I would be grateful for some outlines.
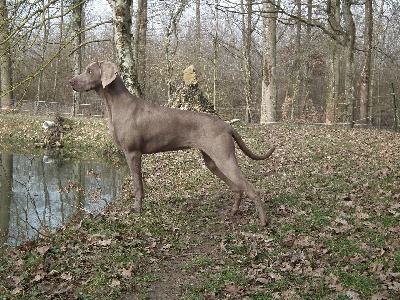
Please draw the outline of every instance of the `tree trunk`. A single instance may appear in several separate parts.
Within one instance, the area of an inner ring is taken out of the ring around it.
[[[42,13],[42,18],[41,22],[43,30],[43,39],[41,47],[42,47],[41,52],[39,55],[40,57],[40,61],[41,65],[43,65],[45,60],[46,51],[49,37],[50,26],[50,22],[45,20],[48,16],[45,15],[48,14],[48,10],[43,8]],[[42,96],[43,80],[44,75],[42,71],[39,75],[38,80],[37,88],[36,101],[41,101]],[[42,3],[43,7],[46,7],[47,3],[43,0]],[[37,105],[36,108],[38,107]]]
[[[117,57],[119,64],[119,72],[125,84],[130,92],[136,95],[140,96],[141,92],[138,82],[138,77],[136,73],[134,56],[132,46],[133,45],[131,28],[132,24],[131,10],[132,0],[108,0],[109,3],[113,11],[113,23],[115,32],[114,41]]]
[[[336,122],[336,113],[339,95],[340,65],[340,51],[341,45],[335,40],[330,40],[329,45],[329,58],[330,62],[328,71],[329,75],[328,95],[326,102],[326,107],[325,122],[328,124],[332,124]]]
[[[3,245],[8,239],[9,230],[10,226],[10,219],[11,211],[10,211],[13,193],[12,186],[13,188],[13,155],[7,154],[1,154],[0,157],[2,164],[0,171],[0,184],[1,188],[0,197],[0,245]],[[1,257],[6,247],[0,247],[0,255]]]
[[[79,75],[82,70],[82,49],[80,46],[83,41],[83,33],[81,32],[83,28],[83,5],[81,0],[74,0],[72,4],[74,8],[73,10],[72,25],[73,29],[75,33],[76,37],[74,41],[74,46],[75,50],[73,54],[74,68],[74,74]],[[81,102],[81,93],[77,92],[74,92],[73,111],[74,116],[77,108],[79,109]]]
[[[1,98],[0,101],[0,105],[2,110],[11,110],[13,103],[13,94],[11,90],[12,86],[11,56],[10,45],[7,40],[9,34],[8,21],[8,16],[7,11],[6,0],[0,1],[0,41],[3,41],[0,45],[0,81],[0,87],[1,89],[0,94]]]
[[[370,124],[380,125],[381,121],[381,115],[378,110],[380,110],[380,101],[381,97],[380,95],[381,71],[373,72],[372,73],[370,92],[370,95],[375,95],[375,97],[370,96],[369,110],[369,114]],[[376,22],[374,28],[375,35],[380,37],[376,42],[374,46],[376,49],[380,49],[386,42],[387,31],[384,22],[385,15],[386,1],[382,0],[379,7],[379,12],[377,13]],[[371,70],[376,70],[380,69],[381,61],[379,58],[378,51],[373,51],[372,66]],[[379,108],[378,109],[375,114],[375,108]],[[377,100],[375,104],[374,98]]]
[[[147,0],[138,0],[138,6],[136,19],[135,44],[135,52],[136,72],[140,86],[140,90],[143,94],[145,91],[146,75],[146,59],[147,25]]]
[[[172,98],[173,91],[174,89],[172,80],[173,68],[173,58],[176,53],[178,45],[178,37],[177,26],[179,22],[185,8],[188,2],[187,0],[181,0],[177,8],[170,12],[170,18],[167,23],[165,27],[165,41],[164,48],[166,61],[167,85],[168,99]]]
[[[244,80],[245,104],[246,107],[245,112],[245,120],[247,123],[251,122],[252,117],[250,108],[252,96],[252,83],[251,60],[251,47],[252,25],[251,21],[252,17],[252,0],[246,0],[246,5],[242,2],[241,0],[242,16],[242,72]]]
[[[262,89],[261,112],[260,123],[276,122],[276,102],[277,98],[276,91],[276,27],[277,11],[274,4],[274,0],[263,3],[263,53],[262,72],[263,70],[262,79]]]
[[[354,56],[355,34],[356,31],[352,13],[351,10],[351,0],[343,0],[343,12],[345,27],[345,58],[346,67],[345,82],[345,101],[347,108],[347,122],[351,128],[354,127],[354,108],[355,104],[354,87]]]
[[[338,101],[339,91],[340,62],[340,46],[339,42],[340,38],[339,36],[340,26],[340,0],[334,0],[328,1],[327,8],[328,20],[332,30],[332,32],[335,37],[330,40],[329,45],[329,56],[330,60],[329,69],[329,79],[328,94],[326,102],[326,106],[325,123],[331,124],[336,122],[336,106]]]
[[[58,51],[60,54],[56,60],[55,65],[54,78],[52,91],[52,95],[53,99],[57,99],[58,88],[58,84],[59,70],[60,62],[62,59],[61,54],[62,46],[64,35],[64,0],[60,0],[60,12],[59,35],[58,44],[59,42],[59,49]]]
[[[217,84],[218,74],[217,70],[218,62],[218,50],[219,40],[218,33],[218,8],[217,8],[219,0],[215,0],[215,6],[214,27],[213,48],[213,105],[214,111],[216,111],[216,107],[217,89]]]
[[[360,124],[367,124],[370,116],[368,109],[370,101],[370,95],[371,73],[372,41],[373,25],[372,4],[372,0],[366,0],[365,5],[365,18],[364,41],[364,56],[363,69],[361,75],[360,105]]]
[[[296,0],[297,12],[296,28],[295,49],[294,72],[293,71],[294,76],[293,83],[293,98],[290,116],[290,119],[293,120],[296,118],[296,112],[297,116],[301,118],[303,115],[303,107],[300,103],[301,95],[300,91],[301,83],[301,67],[302,63],[301,42],[301,0]]]
[[[313,0],[307,0],[307,20],[308,24],[306,26],[306,31],[304,45],[304,54],[305,52],[303,67],[303,75],[302,86],[303,92],[301,96],[300,104],[300,108],[303,112],[306,103],[309,97],[309,90],[311,79],[311,69],[310,67],[312,59],[311,53],[313,48],[311,42],[311,30],[312,26],[310,25],[312,22],[312,17],[313,9],[312,11],[313,4]]]
[[[196,0],[196,53],[198,58],[200,57],[201,37],[201,23],[200,6],[200,0]]]

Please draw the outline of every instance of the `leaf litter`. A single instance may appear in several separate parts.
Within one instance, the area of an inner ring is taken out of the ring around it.
[[[72,299],[205,299],[400,299],[400,204],[400,143],[399,134],[387,131],[309,126],[305,125],[245,126],[236,125],[251,148],[260,153],[271,145],[276,144],[278,148],[272,157],[264,162],[253,162],[237,151],[240,165],[245,174],[261,191],[271,223],[268,227],[260,229],[254,205],[248,200],[244,200],[237,217],[227,217],[226,213],[232,204],[230,190],[202,166],[201,156],[195,151],[184,151],[146,156],[143,163],[146,195],[141,215],[131,213],[132,201],[130,179],[126,180],[124,190],[119,200],[97,215],[87,215],[60,228],[47,237],[12,248],[4,255],[0,267],[0,297],[10,299],[50,298]]]

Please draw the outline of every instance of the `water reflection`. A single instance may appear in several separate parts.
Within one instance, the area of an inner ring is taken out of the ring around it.
[[[68,221],[71,216],[82,211],[90,212],[97,211],[116,198],[120,190],[122,181],[127,171],[116,170],[115,166],[90,162],[56,160],[50,157],[37,157],[21,155],[1,154],[0,169],[0,246],[6,242],[10,244],[17,244],[38,236],[43,229],[51,230]]]

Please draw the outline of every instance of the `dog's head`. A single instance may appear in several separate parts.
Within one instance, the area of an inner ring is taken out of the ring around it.
[[[98,90],[105,87],[115,80],[118,72],[117,66],[110,62],[104,61],[102,62],[95,62],[90,64],[83,73],[72,78],[69,82],[72,89],[78,92],[93,90]]]

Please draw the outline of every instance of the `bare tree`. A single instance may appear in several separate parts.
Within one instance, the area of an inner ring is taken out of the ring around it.
[[[200,15],[201,9],[201,5],[200,0],[195,0],[196,2],[196,52],[198,57],[200,56],[201,40],[201,13]]]
[[[303,59],[302,60],[303,55],[301,51],[301,23],[300,19],[302,18],[301,13],[301,0],[296,0],[296,7],[298,19],[296,21],[296,27],[295,50],[294,71],[293,94],[293,103],[291,111],[291,119],[295,118],[296,110],[296,105],[298,108],[298,114],[300,118],[302,111],[302,105],[300,105],[301,99],[301,83],[302,75],[301,73],[302,69],[301,67]]]
[[[340,62],[340,35],[341,31],[340,20],[340,0],[329,0],[327,3],[327,7],[328,23],[331,28],[333,36],[330,37],[329,46],[329,60],[330,62],[328,72],[329,76],[328,95],[326,99],[326,103],[325,122],[329,124],[335,123],[336,119],[336,107],[338,102],[339,90]]]
[[[252,119],[250,106],[252,101],[252,83],[251,60],[252,32],[252,0],[246,0],[246,4],[243,3],[243,0],[241,0],[242,18],[242,72],[244,80],[245,102],[246,109],[245,114],[245,121],[250,123]]]
[[[312,44],[312,39],[311,32],[312,26],[310,25],[312,21],[313,9],[313,0],[307,0],[307,18],[306,31],[304,44],[305,52],[304,57],[305,55],[304,72],[304,78],[302,82],[303,84],[303,91],[302,98],[300,104],[301,109],[303,109],[308,97],[309,97],[310,89],[309,85],[311,80],[311,69],[310,67],[312,58],[311,53],[313,47]]]
[[[174,90],[173,85],[173,59],[176,53],[178,46],[179,41],[178,36],[178,30],[177,26],[188,3],[188,0],[181,0],[177,3],[174,3],[166,8],[168,11],[168,18],[165,22],[164,31],[164,52],[166,60],[166,70],[168,93],[168,99],[171,99]]]
[[[364,58],[363,67],[361,75],[360,105],[360,123],[367,124],[369,119],[370,115],[368,108],[370,103],[370,96],[371,74],[372,41],[373,25],[373,19],[372,0],[366,0],[365,5],[365,14],[364,45]]]
[[[59,46],[58,51],[60,51],[61,52],[64,35],[64,0],[60,0],[60,9],[59,30],[59,36],[58,40]],[[60,68],[60,64],[61,56],[57,56],[59,57],[56,60],[55,65],[53,87],[52,98],[55,99],[57,95],[58,89],[58,80]]]
[[[217,88],[218,73],[217,69],[218,65],[218,50],[219,44],[218,23],[218,6],[219,0],[213,0],[215,1],[214,10],[214,26],[213,47],[213,107],[215,111],[216,109]]]
[[[347,109],[347,116],[346,120],[351,128],[354,126],[354,107],[355,103],[354,86],[354,65],[355,35],[356,31],[353,16],[351,9],[352,1],[350,0],[343,0],[342,6],[345,26],[344,42],[345,52],[344,50],[346,67],[345,82],[345,101]]]
[[[133,45],[132,36],[132,18],[131,14],[132,10],[132,0],[108,0],[109,3],[113,11],[113,22],[115,34],[114,41],[117,57],[119,64],[119,69],[121,76],[127,87],[133,94],[140,95],[141,93],[138,81],[138,77],[136,73],[135,62],[132,46]]]
[[[147,6],[148,0],[138,0],[138,4],[136,16],[136,25],[134,45],[135,45],[135,54],[136,72],[140,86],[140,90],[143,94],[145,92],[146,76],[146,58],[147,24],[148,20],[147,19]]]
[[[377,37],[376,42],[374,47],[378,50],[372,52],[374,57],[370,60],[373,66],[371,69],[376,71],[372,72],[371,81],[370,95],[377,95],[374,97],[370,97],[369,111],[370,115],[370,124],[374,123],[380,127],[381,126],[382,116],[380,108],[381,104],[380,89],[381,82],[383,78],[381,71],[383,61],[380,57],[380,49],[384,48],[387,41],[387,37],[388,33],[386,29],[387,25],[384,20],[385,16],[385,12],[387,5],[387,0],[382,0],[379,7],[377,11],[378,16],[377,16],[375,25],[374,30]]]
[[[74,75],[80,74],[82,70],[82,48],[81,46],[84,39],[83,38],[84,33],[82,29],[84,25],[83,18],[83,4],[81,0],[73,0],[72,5],[73,5],[72,10],[72,27],[75,34],[75,38],[74,43],[75,50],[73,54],[74,68]],[[81,104],[81,93],[76,92],[74,95],[74,101],[73,114],[75,114],[75,108]]]
[[[12,83],[11,52],[9,40],[9,28],[8,26],[9,22],[6,3],[6,0],[0,1],[0,74],[1,102],[0,102],[2,110],[8,110],[12,108],[13,95],[11,90],[12,88]]]
[[[276,89],[276,28],[277,10],[274,4],[274,0],[263,2],[263,64],[262,68],[263,72],[262,77],[262,91],[261,110],[260,123],[276,122],[276,104],[277,100]]]

